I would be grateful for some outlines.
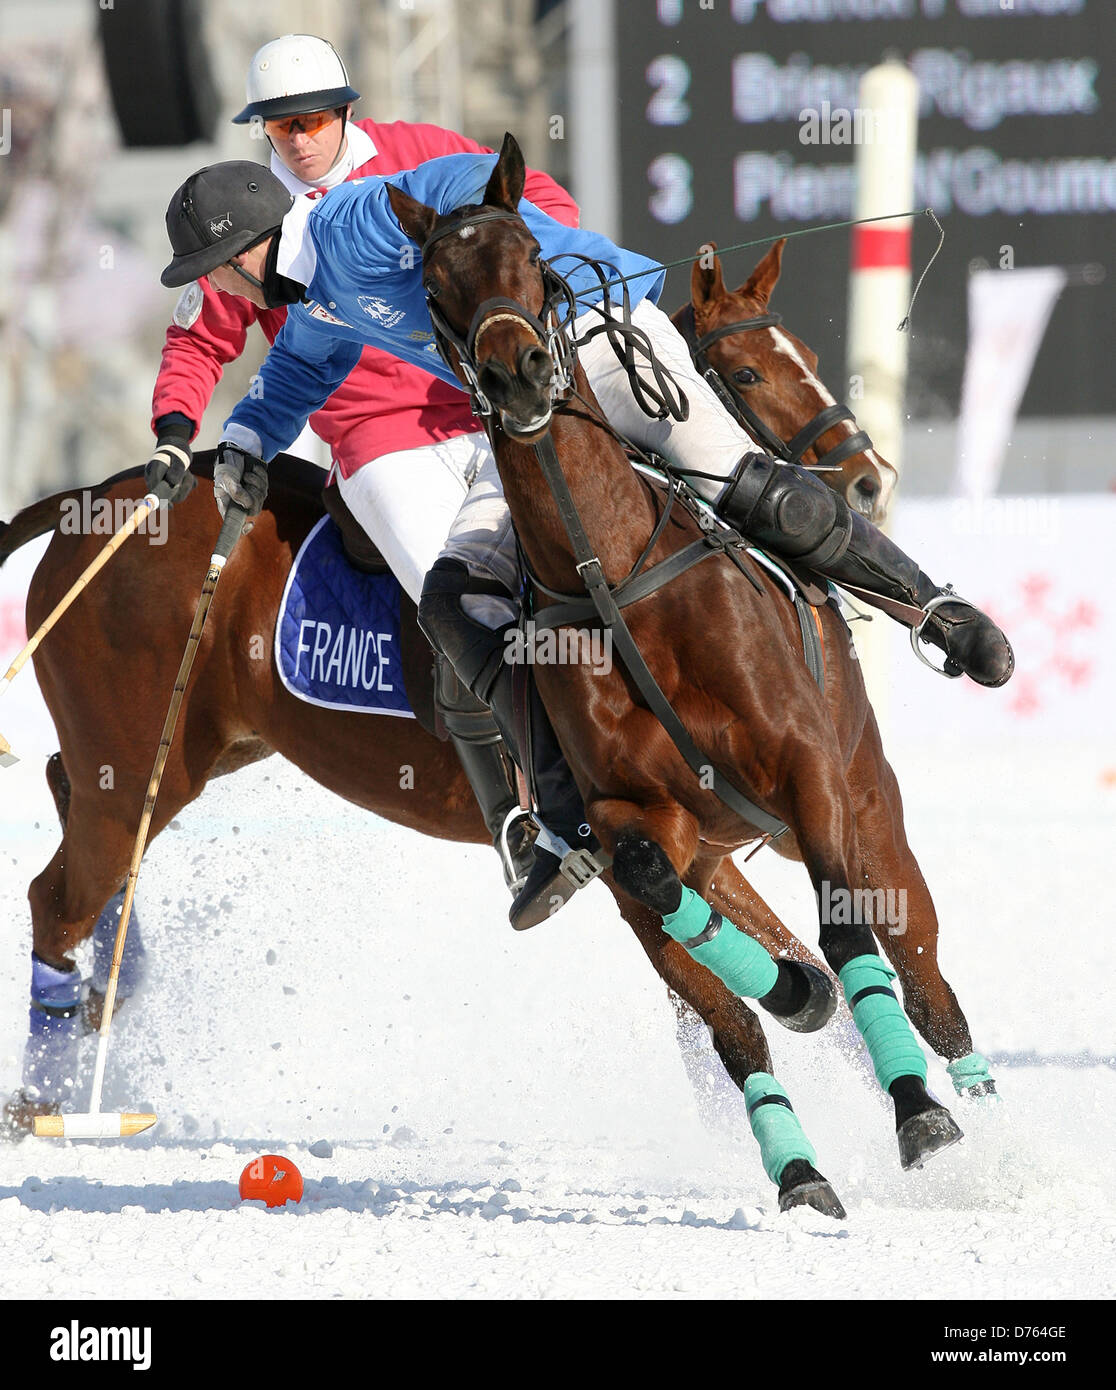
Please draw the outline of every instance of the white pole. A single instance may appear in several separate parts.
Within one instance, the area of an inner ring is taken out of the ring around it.
[[[908,335],[897,330],[908,308],[911,282],[911,217],[899,217],[852,228],[848,329],[849,398],[861,426],[870,434],[878,453],[901,474],[908,348]],[[901,61],[890,60],[866,72],[859,87],[858,108],[854,114],[856,187],[855,218],[870,218],[913,208],[919,84]],[[854,629],[866,683],[880,722],[884,721],[886,692],[887,620],[877,613],[872,624],[858,623]]]
[[[581,225],[615,239],[620,235],[619,179],[620,171],[614,43],[614,0],[568,0],[570,17],[568,61],[570,102],[568,124],[571,141],[571,190],[581,208]]]

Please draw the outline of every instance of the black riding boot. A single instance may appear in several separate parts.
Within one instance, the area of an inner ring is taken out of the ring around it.
[[[506,661],[503,634],[485,627],[466,615],[460,601],[465,593],[477,591],[463,563],[441,558],[427,576],[418,611],[420,625],[435,649],[447,658],[469,691],[487,706],[504,741],[519,766],[530,771],[541,824],[527,877],[508,914],[513,926],[522,930],[546,919],[603,869],[608,861],[586,823],[580,794],[540,701],[533,699],[530,719],[531,749],[519,749],[520,736],[512,705],[512,666]]]
[[[519,931],[544,922],[607,866],[608,861],[586,821],[582,799],[533,682],[530,686],[530,753],[520,765],[529,769],[541,827],[534,846],[535,862],[509,912],[509,921]],[[506,739],[518,737],[512,705],[513,678],[511,665],[502,667],[489,694],[493,714]]]
[[[849,509],[843,498],[802,467],[778,463],[763,454],[751,454],[742,458],[716,510],[742,534],[836,583],[874,595],[919,609],[921,619],[898,618],[945,653],[944,673],[950,676],[969,675],[976,683],[993,687],[1004,685],[1014,670],[1014,655],[1005,634],[972,603],[934,585],[913,560],[865,518]]]
[[[534,828],[527,813],[520,811],[501,744],[500,732],[487,706],[461,683],[448,659],[436,652],[435,702],[476,798],[502,864],[506,884],[514,896],[520,892],[534,863],[533,839]]]

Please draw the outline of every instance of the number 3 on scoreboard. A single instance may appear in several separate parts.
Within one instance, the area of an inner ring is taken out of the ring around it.
[[[654,190],[648,201],[649,210],[657,221],[668,224],[676,224],[688,217],[693,207],[692,167],[689,161],[680,155],[662,154],[653,159],[648,167],[648,180]]]

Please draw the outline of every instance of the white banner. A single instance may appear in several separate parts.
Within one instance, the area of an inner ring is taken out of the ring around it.
[[[1014,422],[1053,307],[1066,282],[1066,273],[1058,266],[999,271],[987,270],[971,274],[968,285],[969,334],[958,432],[959,450],[952,492],[975,501],[995,494]]]
[[[1022,757],[1035,756],[1051,743],[1094,744],[1107,764],[1116,764],[1116,743],[1111,726],[1116,680],[1116,608],[1106,599],[1110,586],[1111,537],[1116,529],[1116,496],[1080,494],[988,498],[977,503],[966,499],[907,499],[898,510],[894,538],[939,585],[947,583],[989,613],[1007,633],[1016,655],[1016,671],[1002,689],[983,689],[966,678],[949,681],[932,673],[914,658],[906,629],[888,621],[890,733],[899,739],[944,737],[960,746],[1016,741]],[[927,654],[940,666],[940,651],[931,647]]]

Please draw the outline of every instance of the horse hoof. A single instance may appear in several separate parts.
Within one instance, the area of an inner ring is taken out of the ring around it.
[[[818,968],[805,962],[781,961],[780,965],[795,971],[799,977],[793,1000],[793,1012],[782,1014],[767,1009],[781,1025],[792,1031],[800,1033],[810,1033],[822,1029],[832,1018],[837,1006],[837,993],[831,978]]]
[[[908,1118],[899,1128],[897,1133],[902,1169],[921,1168],[929,1157],[959,1141],[964,1135],[945,1107],[936,1106]]]
[[[16,1143],[28,1137],[33,1131],[33,1121],[38,1116],[60,1114],[60,1106],[56,1103],[31,1100],[23,1091],[17,1091],[11,1095],[0,1113],[0,1142]]]
[[[784,1169],[779,1190],[779,1206],[781,1213],[798,1206],[805,1206],[838,1220],[846,1219],[846,1211],[827,1180],[805,1160],[794,1160]]]

